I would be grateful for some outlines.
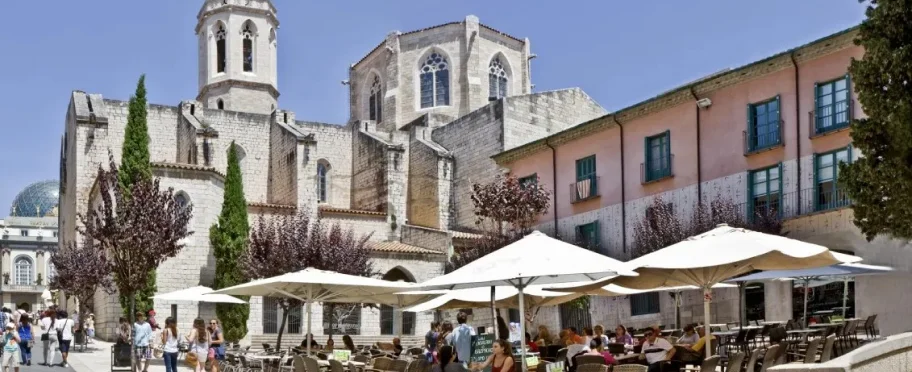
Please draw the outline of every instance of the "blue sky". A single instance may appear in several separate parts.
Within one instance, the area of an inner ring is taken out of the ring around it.
[[[377,45],[392,30],[407,31],[462,19],[471,13],[478,16],[481,22],[515,36],[531,38],[532,51],[540,56],[532,62],[532,77],[537,91],[579,86],[608,110],[619,109],[727,67],[736,67],[858,24],[863,19],[864,7],[855,0],[677,1],[543,1],[539,0],[461,1],[372,0],[342,1],[273,0],[279,11],[279,71],[280,107],[295,111],[299,119],[338,123],[348,121],[347,90],[339,82],[347,77],[347,67]],[[4,31],[0,35],[0,215],[5,216],[16,193],[32,181],[59,177],[59,149],[70,92],[74,89],[103,94],[107,98],[128,99],[140,74],[146,72],[150,103],[176,105],[181,100],[197,96],[197,40],[193,32],[201,0],[85,0],[77,1],[19,1],[4,3]]]

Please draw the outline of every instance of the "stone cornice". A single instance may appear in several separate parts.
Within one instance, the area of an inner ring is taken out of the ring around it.
[[[196,99],[202,101],[203,97],[207,95],[212,90],[227,86],[236,86],[248,89],[261,90],[266,91],[277,100],[280,94],[278,90],[272,85],[264,83],[252,82],[234,79],[229,79],[206,85],[200,91]]]
[[[856,26],[789,50],[735,69],[724,71],[671,90],[657,96],[604,116],[583,123],[553,134],[549,136],[497,154],[492,157],[498,164],[502,165],[546,149],[550,146],[562,144],[589,134],[614,127],[618,123],[623,123],[685,103],[694,101],[694,94],[701,96],[723,88],[755,79],[786,68],[793,68],[792,57],[800,64],[853,46],[859,27]]]
[[[214,167],[191,164],[170,163],[158,162],[152,162],[150,166],[154,169],[165,170],[172,170],[196,172],[214,175],[224,181],[225,175],[221,173]]]

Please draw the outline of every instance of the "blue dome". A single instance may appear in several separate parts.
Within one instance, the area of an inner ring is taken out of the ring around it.
[[[25,217],[49,217],[56,216],[58,211],[59,197],[59,190],[60,186],[58,181],[41,181],[30,185],[23,189],[15,198],[11,207],[10,216]]]

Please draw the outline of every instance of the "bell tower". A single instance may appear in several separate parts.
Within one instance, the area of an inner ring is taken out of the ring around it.
[[[205,0],[199,13],[196,29],[199,46],[199,91],[197,99],[209,108],[244,112],[269,114],[276,110],[279,93],[277,86],[277,30],[279,22],[276,16],[277,11],[270,0]]]

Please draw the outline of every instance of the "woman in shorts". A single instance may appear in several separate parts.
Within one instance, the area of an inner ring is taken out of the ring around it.
[[[12,323],[8,323],[3,334],[4,347],[3,345],[2,366],[3,372],[20,372],[20,351],[19,344],[21,340],[14,324]]]
[[[197,362],[195,366],[195,372],[203,372],[209,353],[209,346],[211,342],[211,335],[206,327],[205,321],[200,318],[194,319],[193,328],[186,338],[191,344],[191,352],[197,355]]]

